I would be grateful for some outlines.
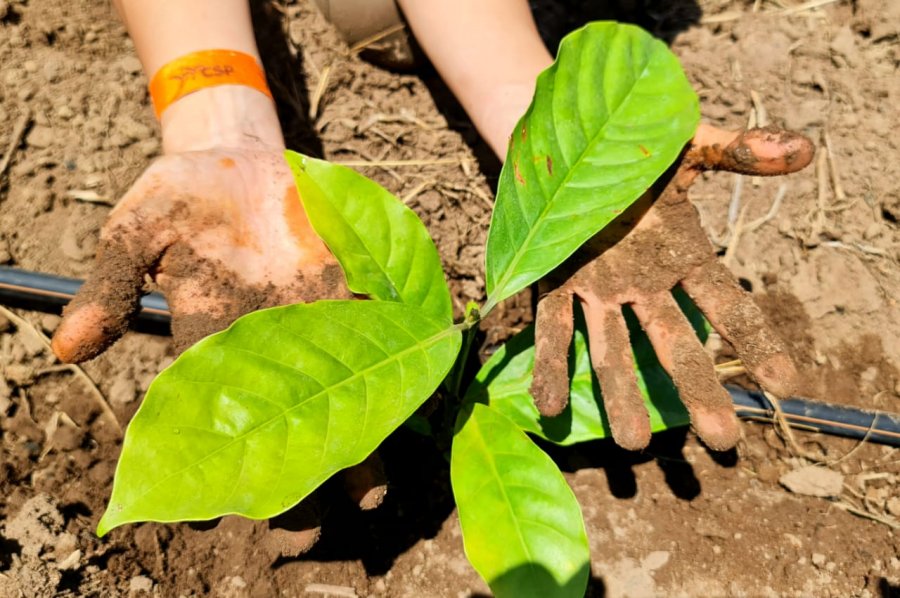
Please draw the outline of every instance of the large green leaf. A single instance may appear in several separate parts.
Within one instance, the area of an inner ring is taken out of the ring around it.
[[[300,197],[312,225],[341,264],[349,287],[353,292],[368,295],[376,299],[401,302],[422,307],[425,312],[449,323],[452,319],[452,303],[438,253],[428,232],[416,214],[380,185],[346,167],[311,158],[288,150],[285,156],[293,171]]]
[[[421,405],[442,381],[459,351],[462,334],[409,305],[378,301],[324,301],[269,309],[246,315],[226,330],[198,342],[155,379],[127,431],[109,506],[97,528],[100,535],[121,524],[138,521],[204,520],[227,514],[266,519],[291,508],[336,471],[360,462]]]
[[[513,133],[500,179],[486,250],[487,309],[548,273],[637,199],[674,162],[699,123],[699,102],[672,51],[638,27],[610,22],[595,22],[567,36],[561,44],[556,62],[539,76],[534,100]]]
[[[466,401],[480,402],[505,415],[526,431],[557,444],[566,445],[608,437],[610,431],[602,400],[602,393],[592,369],[588,349],[586,326],[580,310],[576,310],[576,323],[573,341],[569,351],[570,395],[569,404],[559,416],[550,418],[540,415],[529,392],[534,364],[534,327],[530,326],[506,343],[484,364],[466,394]],[[680,400],[676,389],[657,359],[650,343],[633,314],[628,309],[625,314],[629,329],[639,387],[649,413],[651,430],[656,432],[675,427],[690,425],[689,415]],[[707,325],[701,314],[680,290],[674,294],[699,335],[705,339]]]
[[[487,582],[497,597],[528,598],[580,597],[584,595],[589,571],[589,547],[581,512],[575,497],[556,465],[507,417],[482,404],[470,404],[461,411],[452,447],[451,468],[452,487],[458,509],[466,554],[474,567]]]

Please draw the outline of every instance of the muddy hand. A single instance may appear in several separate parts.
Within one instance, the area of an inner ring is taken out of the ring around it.
[[[64,311],[64,317],[52,341],[53,351],[64,362],[80,362],[97,356],[124,333],[139,304],[146,276],[152,277],[166,296],[171,310],[175,347],[178,353],[209,334],[222,330],[243,314],[260,308],[327,298],[351,298],[337,262],[311,228],[298,197],[293,178],[280,150],[245,149],[220,149],[170,154],[154,162],[120,201],[103,228],[94,272]],[[380,462],[375,456],[345,473],[346,483],[363,509],[376,507],[387,488]],[[301,533],[272,533],[277,542],[288,554],[307,550],[318,537],[317,523]]]
[[[146,274],[152,276],[167,297],[173,316],[172,325],[176,348],[180,351],[204,336],[224,328],[240,315],[263,307],[318,299],[349,297],[337,263],[309,226],[288,167],[280,152],[257,150],[211,150],[164,156],[153,164],[119,202],[102,231],[95,271],[65,311],[65,317],[53,340],[54,351],[65,362],[79,362],[97,356],[123,333],[137,308]]]
[[[797,372],[783,342],[769,326],[753,300],[719,261],[701,226],[697,212],[687,198],[687,190],[701,170],[722,170],[757,175],[782,175],[806,167],[813,155],[813,144],[803,136],[771,128],[734,133],[702,125],[675,169],[541,284],[550,290],[539,301],[536,320],[536,355],[531,393],[540,412],[548,417],[559,414],[567,404],[569,389],[567,354],[573,330],[573,297],[577,297],[584,311],[589,335],[589,353],[602,390],[613,439],[627,449],[645,448],[650,440],[649,417],[637,384],[628,332],[621,307],[630,305],[650,339],[659,360],[672,379],[700,437],[713,449],[724,450],[735,445],[740,433],[730,397],[718,382],[712,362],[670,292],[680,284],[724,339],[730,342],[754,379],[776,395],[787,396],[794,390]]]

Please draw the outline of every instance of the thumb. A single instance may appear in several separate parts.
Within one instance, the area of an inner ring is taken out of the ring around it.
[[[708,125],[700,125],[698,129],[687,157],[691,164],[701,170],[723,170],[743,174],[767,176],[789,174],[800,170],[811,162],[815,149],[811,140],[801,134],[771,126],[736,132],[722,130]]]
[[[116,234],[108,235],[100,242],[94,271],[70,303],[63,311],[63,319],[52,339],[52,350],[61,361],[69,363],[81,362],[97,356],[119,338],[127,329],[130,319],[138,311],[144,276],[156,261],[162,250],[153,250],[147,245],[140,248],[131,247],[126,240],[129,235],[121,229]]]

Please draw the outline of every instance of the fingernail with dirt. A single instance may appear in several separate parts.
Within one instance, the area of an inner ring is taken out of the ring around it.
[[[89,359],[103,351],[110,343],[110,335],[107,327],[110,321],[110,317],[107,311],[99,305],[92,303],[66,310],[66,315],[52,337],[51,346],[56,356],[65,363],[78,363]]]
[[[724,451],[733,448],[741,436],[738,421],[734,413],[726,410],[718,410],[712,411],[701,407],[694,409],[692,415],[693,425],[698,435],[709,448],[716,451]]]
[[[649,422],[649,417],[646,412],[639,414],[635,413],[623,414],[617,416],[609,415],[609,421],[613,438],[616,444],[627,450],[643,450],[649,445],[651,438],[651,432]]]
[[[810,163],[815,151],[813,143],[806,137],[798,133],[771,126],[747,131],[726,149],[723,161],[726,165],[726,169],[755,175],[781,175],[798,171]]]
[[[792,397],[799,386],[799,373],[792,358],[786,354],[776,354],[766,359],[753,369],[753,374],[762,387],[781,398]]]

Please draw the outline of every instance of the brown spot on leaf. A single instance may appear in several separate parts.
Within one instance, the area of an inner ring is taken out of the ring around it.
[[[523,123],[521,130],[521,138],[524,143],[527,137],[527,133],[525,124]]]
[[[651,156],[651,152],[643,145],[639,143],[639,148],[642,153],[647,157]]]
[[[546,160],[546,162],[548,173],[551,177],[553,174],[553,163],[551,155],[547,155]]]
[[[515,177],[518,182],[524,186],[526,182],[522,175],[520,171],[518,162],[514,162],[514,169]]]

